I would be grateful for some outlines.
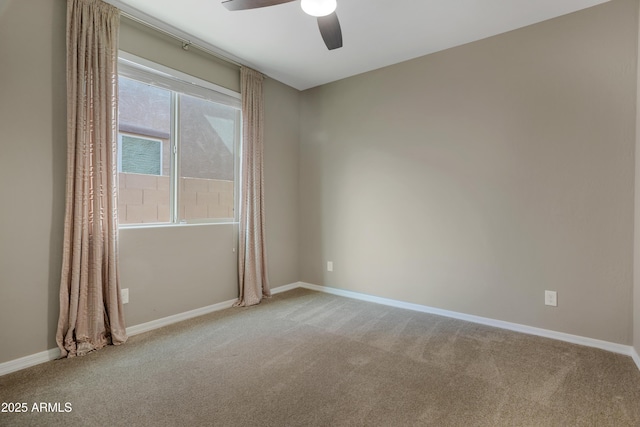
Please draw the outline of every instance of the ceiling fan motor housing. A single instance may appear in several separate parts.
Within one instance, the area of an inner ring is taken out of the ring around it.
[[[336,0],[301,0],[301,7],[306,14],[317,17],[326,16],[332,13],[336,10],[337,5]]]

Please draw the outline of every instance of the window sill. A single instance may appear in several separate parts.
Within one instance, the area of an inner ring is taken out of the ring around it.
[[[186,227],[199,226],[208,226],[231,225],[237,225],[240,223],[236,221],[221,221],[217,222],[203,222],[181,223],[158,223],[136,224],[119,224],[118,227],[119,230],[124,229],[138,229],[161,228]]]

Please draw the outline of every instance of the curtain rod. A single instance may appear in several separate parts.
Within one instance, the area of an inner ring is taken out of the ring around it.
[[[204,43],[193,42],[188,38],[174,33],[157,25],[151,23],[130,13],[124,11],[120,9],[120,14],[125,17],[131,20],[161,33],[169,36],[181,42],[183,50],[188,51],[190,46],[193,46],[198,49],[217,58],[237,66],[241,67],[246,65],[240,62],[222,54],[204,45]]]

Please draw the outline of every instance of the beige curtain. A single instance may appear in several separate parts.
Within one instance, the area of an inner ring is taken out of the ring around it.
[[[270,291],[267,276],[267,266],[265,242],[264,188],[263,171],[263,128],[264,124],[263,91],[263,75],[247,67],[241,67],[241,76],[242,110],[243,118],[242,181],[240,208],[239,243],[238,263],[239,271],[239,298],[235,306],[248,306],[258,304],[262,298],[270,296]]]
[[[65,229],[60,294],[60,312],[56,340],[63,357],[79,356],[109,344],[121,344],[127,340],[121,302],[117,258],[118,250],[117,209],[117,95],[118,89],[117,62],[119,10],[99,0],[68,0],[67,5],[67,172]]]

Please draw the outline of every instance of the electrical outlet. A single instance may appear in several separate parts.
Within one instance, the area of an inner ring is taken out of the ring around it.
[[[328,261],[327,264],[327,271],[332,272],[333,270],[333,263],[332,261]]]
[[[557,293],[558,292],[554,291],[545,290],[545,305],[552,306],[557,306]]]
[[[121,296],[122,304],[127,304],[129,301],[129,289],[127,288],[125,289],[121,289]]]

